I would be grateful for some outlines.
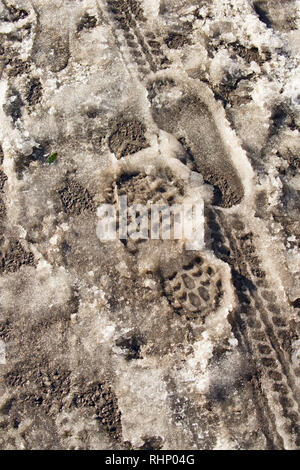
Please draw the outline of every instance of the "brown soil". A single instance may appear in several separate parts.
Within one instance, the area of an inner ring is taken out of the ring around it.
[[[111,151],[115,154],[118,159],[137,152],[143,149],[148,147],[148,143],[145,137],[146,128],[145,128],[144,124],[134,118],[133,120],[129,121],[120,121],[113,126],[113,130],[109,137],[109,147]]]
[[[33,78],[30,83],[29,86],[29,90],[26,99],[27,103],[28,101],[29,106],[34,106],[40,102],[42,97],[42,85],[39,79],[37,78]]]
[[[93,212],[96,208],[93,198],[90,194],[88,190],[82,187],[78,182],[73,179],[66,178],[63,186],[58,192],[60,196],[62,206],[65,213],[73,216],[77,216],[84,212],[88,211]]]
[[[29,252],[24,249],[21,244],[18,240],[13,240],[8,242],[6,247],[1,249],[0,254],[0,272],[14,272],[18,271],[21,267],[25,265],[29,265],[33,266],[35,265],[34,258],[33,254],[29,251]]]

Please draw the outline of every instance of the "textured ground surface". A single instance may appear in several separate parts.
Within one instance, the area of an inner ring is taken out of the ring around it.
[[[300,330],[299,247],[300,223],[299,128],[300,124],[299,1],[288,0],[0,0],[0,350],[0,449],[300,449]],[[178,203],[199,193],[205,201],[205,250],[187,252],[180,241],[120,241],[101,243],[96,234],[97,206],[104,201],[116,205],[120,195],[127,195],[130,204],[155,202]]]

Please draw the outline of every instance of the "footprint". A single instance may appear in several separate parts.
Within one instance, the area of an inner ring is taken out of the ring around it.
[[[145,206],[148,214],[148,227],[157,230],[157,225],[151,223],[151,207],[155,205],[167,207],[175,203],[180,203],[185,193],[183,182],[176,177],[169,168],[158,168],[153,174],[146,174],[144,171],[132,173],[125,172],[120,174],[116,181],[109,183],[104,192],[104,202],[115,206],[117,216],[119,216],[119,208],[118,204],[121,196],[127,196],[128,209],[133,206],[141,205]],[[146,240],[142,232],[140,237],[137,235],[134,240],[130,237],[122,242],[128,251],[134,254],[142,250],[145,256],[145,245],[152,251],[154,245],[160,245],[159,250],[163,250],[165,244],[161,239],[157,240],[152,240],[149,232],[150,240]],[[132,218],[129,211],[127,220],[128,226],[128,235],[130,235]],[[162,219],[159,219],[159,225]],[[170,240],[171,244],[174,241]]]
[[[173,135],[180,141],[185,143],[193,157],[195,167],[194,169],[203,175],[204,179],[213,185],[215,189],[215,204],[225,207],[231,207],[241,202],[244,194],[243,186],[236,170],[225,147],[211,110],[206,102],[197,95],[195,91],[176,83],[173,78],[169,79],[165,77],[152,82],[148,89],[148,97],[151,103],[152,113],[153,118],[159,128]]]
[[[111,152],[115,154],[118,159],[137,152],[148,147],[149,145],[145,136],[146,129],[143,123],[134,118],[135,119],[129,120],[123,120],[122,118],[114,124],[110,135],[108,141]]]
[[[221,275],[216,266],[212,266],[210,261],[201,256],[195,256],[187,262],[184,257],[176,259],[176,267],[174,266],[163,270],[163,284],[165,294],[171,306],[179,313],[188,316],[205,318],[210,312],[215,312],[218,307],[223,296],[223,289]]]

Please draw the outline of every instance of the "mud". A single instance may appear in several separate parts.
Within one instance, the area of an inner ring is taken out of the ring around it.
[[[295,450],[300,448],[300,398],[299,147],[298,38],[299,14],[297,2],[268,0],[205,1],[181,0],[86,0],[67,2],[36,0],[1,1],[0,10],[0,337],[2,354],[0,364],[0,449],[120,450]],[[111,204],[118,215],[120,196],[127,196],[128,206],[145,205],[149,223],[153,204],[169,206],[194,201],[204,203],[204,246],[189,251],[186,239],[148,238],[141,233],[132,238],[132,215],[128,215],[128,239],[100,240],[97,232],[100,204]]]
[[[109,137],[108,141],[110,150],[115,154],[118,159],[137,152],[145,148],[147,148],[148,144],[145,135],[146,128],[142,123],[134,119],[135,120],[129,121],[122,121],[112,126],[112,132]]]

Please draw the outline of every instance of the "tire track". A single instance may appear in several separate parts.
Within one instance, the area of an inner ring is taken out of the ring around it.
[[[156,39],[153,33],[149,32],[144,35],[141,33],[142,25],[146,22],[141,8],[136,0],[107,0],[107,10],[114,23],[113,29],[121,29],[129,51],[138,69],[139,78],[143,81],[151,72],[155,73],[159,70],[167,68],[170,62],[161,50],[161,45],[160,41]],[[120,35],[116,32],[116,36],[119,40]]]
[[[278,319],[283,316],[279,307],[275,303],[271,304],[276,308],[277,316],[271,322],[265,306],[266,301],[261,294],[268,286],[264,273],[259,266],[259,261],[253,243],[251,243],[251,250],[252,261],[255,260],[255,266],[251,266],[251,258],[249,252],[234,233],[232,221],[221,212],[213,209],[212,237],[214,237],[213,248],[217,256],[230,265],[239,305],[231,317],[233,330],[242,347],[254,360],[259,369],[261,385],[268,402],[269,428],[273,428],[274,419],[277,424],[279,435],[289,435],[290,445],[297,448],[300,444],[299,437],[299,399],[295,384],[296,379],[287,359],[284,349],[285,344],[278,336],[282,329],[277,327]],[[280,414],[279,420],[269,410],[275,408]],[[267,291],[270,298],[276,296],[271,291]],[[277,444],[281,443],[277,432],[276,438]],[[263,399],[261,392],[259,397]],[[239,238],[243,241],[243,236]],[[286,325],[286,321],[281,323]]]

